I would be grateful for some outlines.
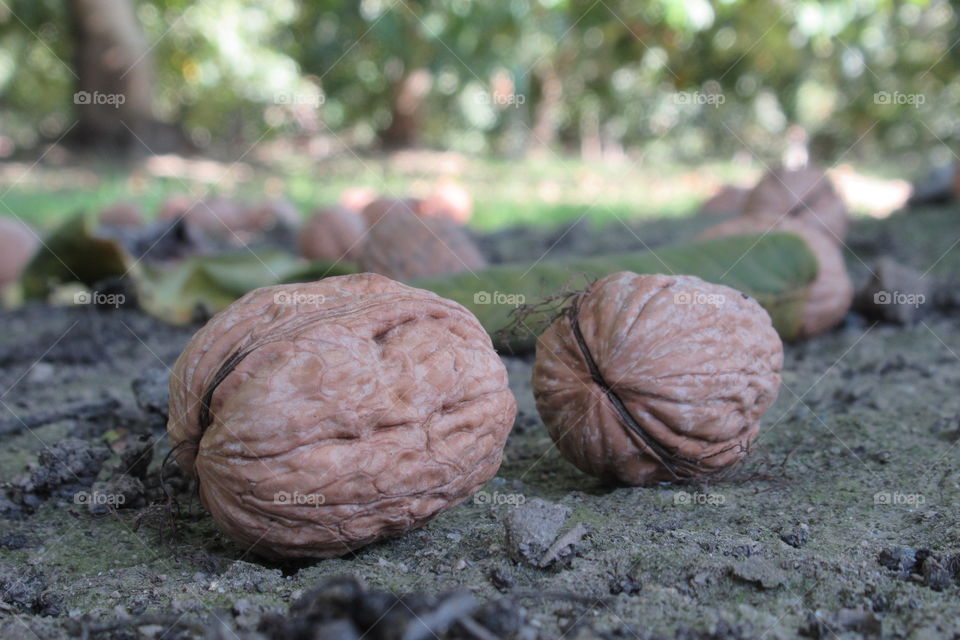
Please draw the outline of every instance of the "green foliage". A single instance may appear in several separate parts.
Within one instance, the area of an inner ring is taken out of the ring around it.
[[[686,159],[747,147],[762,155],[778,154],[786,125],[797,122],[811,133],[815,150],[827,158],[838,157],[863,136],[864,155],[880,149],[909,151],[925,145],[957,142],[955,111],[960,89],[950,82],[957,71],[957,8],[946,0],[852,0],[781,2],[774,0],[656,0],[640,3],[623,0],[513,0],[493,3],[470,0],[257,1],[253,0],[145,0],[138,3],[138,15],[151,43],[157,68],[159,112],[167,119],[181,121],[198,145],[250,144],[261,138],[293,133],[334,136],[337,142],[371,146],[389,123],[397,83],[414,69],[425,69],[432,77],[422,132],[425,143],[467,151],[517,152],[536,142],[532,137],[551,77],[559,80],[559,103],[550,117],[561,145],[599,144],[609,151],[643,144],[648,155]],[[39,133],[52,138],[70,126],[73,77],[66,63],[72,56],[66,4],[55,0],[11,0],[0,8],[0,106],[5,120],[0,134],[22,145],[37,141]],[[515,88],[498,103],[490,91],[498,77]]]

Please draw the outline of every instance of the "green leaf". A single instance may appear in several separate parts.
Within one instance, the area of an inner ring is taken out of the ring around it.
[[[23,292],[26,297],[47,297],[56,286],[65,282],[80,282],[90,287],[107,278],[124,276],[129,273],[135,276],[139,265],[116,239],[97,235],[94,221],[84,213],[78,213],[69,218],[44,239],[44,243],[24,272],[22,278]]]
[[[815,257],[801,238],[790,233],[770,233],[765,236],[755,235],[727,237],[692,244],[662,248],[658,250],[607,256],[546,261],[533,265],[500,265],[476,272],[418,281],[412,284],[459,302],[475,314],[494,337],[496,346],[522,352],[532,349],[538,336],[550,321],[552,315],[546,311],[527,316],[518,330],[502,337],[497,333],[510,325],[517,302],[535,304],[555,295],[566,287],[584,288],[587,282],[618,271],[695,275],[707,281],[729,286],[755,298],[770,313],[774,326],[786,341],[798,336],[809,286],[816,276],[818,267]]]
[[[152,315],[172,324],[188,324],[199,314],[207,315],[220,311],[242,295],[254,289],[286,282],[296,282],[318,279],[325,276],[356,272],[352,266],[323,263],[310,263],[287,252],[278,250],[262,251],[238,250],[233,252],[211,256],[195,256],[171,265],[144,267],[137,281],[138,298],[143,309]]]

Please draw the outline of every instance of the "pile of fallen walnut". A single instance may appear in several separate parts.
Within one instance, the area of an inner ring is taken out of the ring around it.
[[[455,301],[367,272],[257,289],[227,307],[198,332],[179,358],[171,378],[169,431],[180,466],[198,481],[200,499],[224,533],[266,558],[341,556],[374,541],[403,534],[469,497],[495,475],[517,409],[504,368],[481,321]],[[746,455],[779,388],[784,348],[766,310],[746,293],[689,275],[646,275],[616,271],[571,295],[538,340],[532,382],[538,410],[561,453],[581,470],[607,481],[639,486],[724,472]],[[838,245],[847,226],[845,208],[820,171],[807,169],[797,172],[771,172],[749,196],[743,223],[713,233],[783,230],[796,235],[817,260],[794,335],[807,337],[837,324],[847,311],[853,294]],[[411,211],[406,203],[377,201],[366,207],[390,237],[401,237]],[[427,274],[401,245],[378,258],[380,271],[405,279]]]
[[[771,170],[745,198],[741,217],[709,230],[703,244],[664,250],[655,255],[631,254],[520,269],[508,266],[489,267],[458,224],[469,214],[469,198],[449,186],[435,199],[380,200],[367,193],[349,193],[342,205],[320,212],[300,230],[299,247],[306,256],[356,260],[369,271],[300,282],[291,270],[288,284],[254,278],[257,288],[242,281],[243,264],[195,262],[164,276],[144,275],[141,304],[156,311],[203,286],[217,286],[201,292],[222,308],[195,336],[176,362],[170,382],[168,430],[179,466],[196,480],[200,499],[223,532],[261,557],[338,557],[377,540],[404,534],[471,496],[496,474],[517,407],[490,334],[503,327],[506,304],[492,298],[509,291],[518,304],[560,291],[573,269],[596,279],[585,290],[570,292],[554,312],[520,316],[520,336],[506,345],[536,348],[532,383],[538,411],[561,454],[581,470],[609,482],[638,486],[723,473],[745,457],[758,434],[762,417],[777,397],[783,356],[782,340],[809,337],[839,324],[852,304],[853,288],[840,250],[848,224],[847,209],[822,170]],[[201,203],[169,202],[161,217],[190,222],[186,230],[226,228],[233,240],[297,216],[277,201],[246,209],[218,198]],[[99,264],[91,280],[127,267],[129,252],[97,235],[76,244],[81,225],[52,239],[84,256],[108,252],[115,264]],[[112,227],[136,226],[142,221],[135,210],[117,206],[101,216]],[[35,262],[27,275],[46,284],[51,278]]]

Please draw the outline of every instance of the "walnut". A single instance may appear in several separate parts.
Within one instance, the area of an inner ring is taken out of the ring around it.
[[[841,241],[845,238],[849,222],[847,206],[838,194],[828,176],[820,169],[812,167],[790,170],[779,167],[767,173],[749,194],[744,205],[743,215],[771,220],[790,218],[821,228],[828,236],[836,241]]]
[[[19,279],[23,271],[33,258],[40,245],[40,241],[38,237],[26,224],[15,218],[0,218],[0,290]]]
[[[488,264],[472,240],[460,226],[444,218],[422,218],[408,208],[395,206],[369,230],[360,252],[359,263],[364,270],[382,274],[395,279],[405,281],[480,269]]]
[[[245,209],[245,216],[248,220],[247,225],[252,229],[267,230],[279,228],[296,229],[300,224],[300,213],[296,205],[290,201],[283,198],[271,198]]]
[[[415,198],[394,199],[390,198],[380,198],[374,200],[365,206],[362,210],[362,215],[368,226],[373,227],[382,221],[392,217],[393,214],[403,212],[411,212],[420,216],[420,210],[423,205],[423,201]]]
[[[332,206],[318,211],[302,226],[298,233],[297,240],[300,254],[311,260],[355,260],[358,255],[367,227],[360,214],[342,206]]]
[[[106,226],[124,228],[133,228],[142,227],[145,223],[145,217],[141,208],[134,203],[128,202],[118,202],[100,211],[99,219],[100,223]]]
[[[713,195],[702,204],[700,208],[700,213],[712,215],[735,214],[740,214],[743,210],[750,190],[746,188],[732,185],[724,185]]]
[[[419,211],[420,214],[429,217],[439,216],[447,218],[459,224],[465,224],[472,217],[473,209],[473,200],[468,190],[461,185],[451,180],[447,179],[439,182],[430,194],[423,201]]]
[[[247,239],[248,234],[258,229],[255,221],[248,211],[229,198],[217,197],[200,200],[191,199],[185,196],[174,196],[167,200],[160,209],[158,216],[161,220],[167,221],[183,218],[187,224],[202,232],[210,234],[235,242],[241,242]]]
[[[265,557],[336,557],[374,541],[403,534],[469,497],[496,473],[516,411],[505,368],[478,320],[460,305],[429,292],[406,286],[374,274],[355,274],[310,283],[273,286],[252,291],[220,313],[196,334],[176,363],[171,377],[168,431],[180,465],[198,479],[200,499],[225,534]]]
[[[605,480],[636,486],[718,472],[740,460],[758,433],[761,418],[776,398],[783,358],[782,344],[766,312],[756,301],[728,287],[707,283],[693,276],[643,275],[620,271],[594,283],[538,338],[532,386],[538,410],[560,452],[581,470]]]
[[[778,221],[762,218],[741,217],[710,227],[698,237],[704,239],[724,236],[773,231],[791,232],[803,238],[818,261],[818,276],[810,286],[804,309],[802,324],[798,337],[802,338],[811,337],[832,328],[843,321],[852,304],[854,296],[854,287],[847,271],[842,251],[838,245],[817,227],[795,219],[785,218]]]

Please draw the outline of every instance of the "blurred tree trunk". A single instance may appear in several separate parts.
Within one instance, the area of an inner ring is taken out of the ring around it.
[[[420,68],[405,74],[394,87],[391,103],[391,123],[379,136],[384,147],[392,149],[416,146],[419,142],[425,111],[425,103],[433,84],[433,77],[430,71]]]
[[[539,83],[539,99],[536,104],[533,115],[531,152],[535,155],[541,154],[554,144],[557,138],[559,119],[559,113],[563,98],[563,87],[561,78],[552,64],[545,64],[536,73],[536,77]]]
[[[154,74],[149,45],[135,14],[133,0],[70,0],[70,13],[75,42],[74,66],[78,80],[74,100],[79,118],[76,134],[77,141],[90,146],[136,148],[138,136],[153,151],[155,146],[170,148],[169,129],[157,121],[153,109]]]

